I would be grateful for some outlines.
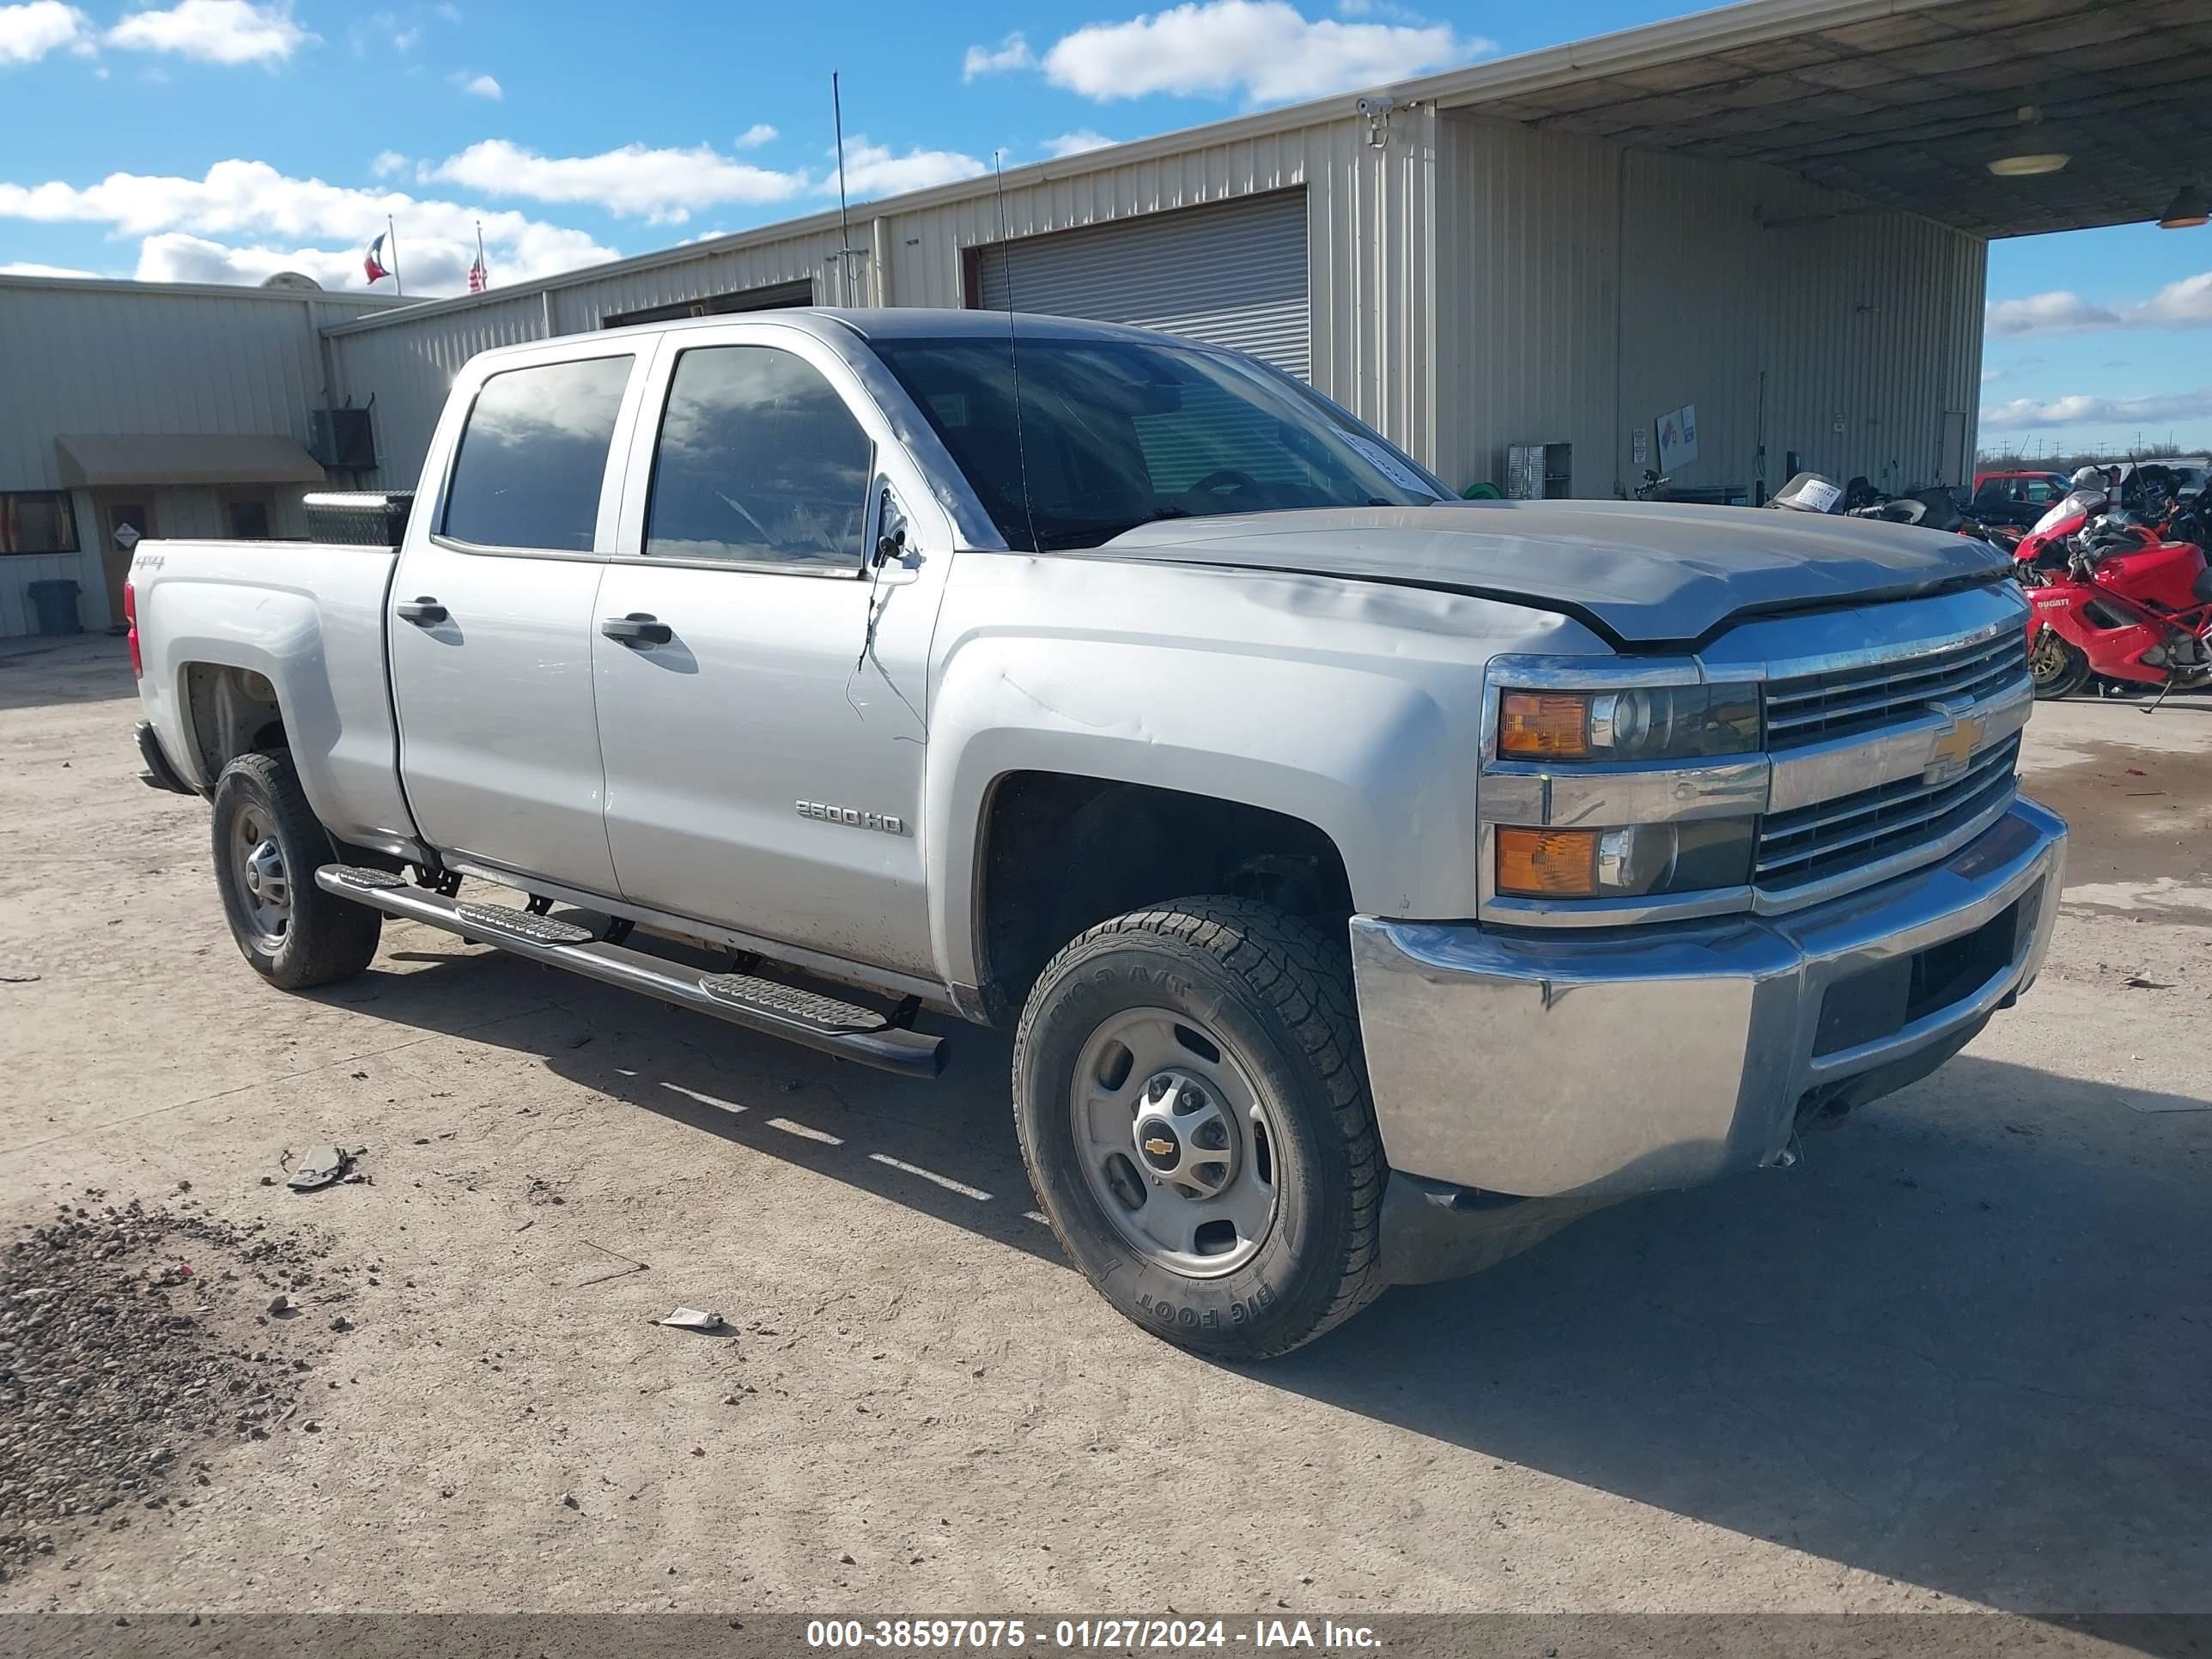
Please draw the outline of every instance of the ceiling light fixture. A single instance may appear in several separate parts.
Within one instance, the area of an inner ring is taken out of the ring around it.
[[[2193,184],[2180,187],[2157,221],[2160,228],[2173,229],[2200,227],[2212,220],[2212,209],[2209,209],[2205,193]]]
[[[2033,103],[2019,106],[2015,118],[2021,131],[2011,137],[2006,148],[2011,152],[1996,155],[1986,162],[1988,171],[1996,176],[2012,178],[2046,175],[2063,170],[2071,160],[2070,153],[2047,146],[2051,134],[2035,134],[2043,119],[2041,109]],[[2032,147],[2038,135],[2045,140],[2045,147]]]

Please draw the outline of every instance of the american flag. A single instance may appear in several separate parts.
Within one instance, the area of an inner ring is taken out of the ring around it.
[[[480,223],[477,226],[477,252],[468,274],[468,290],[471,295],[483,292],[489,286],[488,267],[485,258]]]

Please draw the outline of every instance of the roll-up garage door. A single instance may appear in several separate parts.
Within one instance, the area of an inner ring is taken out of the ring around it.
[[[1310,369],[1306,202],[1301,189],[982,246],[977,252],[977,296],[985,308],[1018,310],[1138,325],[1243,350],[1304,379]]]

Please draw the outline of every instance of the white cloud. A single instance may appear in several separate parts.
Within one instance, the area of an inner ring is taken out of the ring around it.
[[[67,49],[81,53],[91,50],[92,29],[90,20],[82,11],[59,0],[29,0],[28,3],[0,5],[0,69],[36,62],[54,50]]]
[[[2004,370],[1992,368],[1984,369],[1981,374],[1980,380],[1982,385],[1991,384],[2003,378]]]
[[[2009,429],[2100,423],[2130,425],[2212,418],[2212,386],[2191,392],[2118,399],[2084,395],[2068,396],[2049,400],[2019,399],[1981,411],[1981,424],[1984,428]]]
[[[230,64],[283,61],[301,47],[317,43],[319,38],[300,27],[293,18],[289,0],[270,0],[264,5],[247,0],[179,0],[172,9],[143,10],[126,16],[106,33],[107,43],[125,49],[169,52],[205,61]]]
[[[1035,67],[1036,61],[1024,33],[1018,31],[1006,35],[996,48],[972,46],[968,48],[963,59],[963,80],[973,80],[979,76]]]
[[[33,262],[11,262],[0,264],[0,275],[81,278],[94,278],[99,274],[80,269],[45,264]]]
[[[503,100],[503,89],[500,82],[489,74],[477,74],[471,76],[464,72],[458,72],[451,77],[454,84],[469,95],[494,101]]]
[[[1089,129],[1081,129],[1060,135],[1044,142],[1043,149],[1050,157],[1061,158],[1110,146],[1117,141]]]
[[[756,123],[749,127],[734,140],[734,147],[740,149],[756,148],[772,142],[779,137],[779,130],[772,125],[766,123]]]
[[[390,178],[405,171],[410,159],[402,153],[387,149],[379,153],[372,161],[371,169],[374,175],[380,179]]]
[[[1221,96],[1240,92],[1252,104],[1279,102],[1386,82],[1494,53],[1495,42],[1458,36],[1449,25],[1309,21],[1285,0],[1195,0],[1120,23],[1086,25],[1054,43],[1041,61],[1052,82],[1100,102],[1158,93]]]
[[[2106,307],[2068,291],[2052,291],[2017,299],[1994,301],[1986,306],[1985,324],[1990,334],[2005,336],[2111,329],[2185,329],[2212,326],[2212,270],[2170,283],[2147,301]]]
[[[205,269],[216,256],[175,239],[174,232],[234,255],[245,271],[301,267],[320,278],[323,270],[307,257],[319,247],[346,251],[343,277],[348,287],[361,284],[359,252],[391,217],[397,222],[403,273],[410,295],[464,291],[479,219],[495,269],[510,279],[551,274],[620,257],[586,233],[514,213],[416,196],[386,188],[359,189],[289,176],[264,162],[234,160],[215,163],[204,179],[117,173],[83,187],[56,181],[28,186],[0,181],[0,216],[39,222],[103,224],[118,234],[158,240],[154,250],[142,250],[141,271]]]
[[[596,205],[620,216],[642,216],[653,222],[684,222],[693,210],[726,204],[765,204],[787,199],[806,188],[805,175],[763,168],[726,157],[706,144],[686,149],[630,145],[588,156],[548,157],[501,139],[480,142],[425,170],[424,177],[459,184],[490,194]]]
[[[985,163],[973,156],[956,152],[914,149],[902,155],[858,137],[846,149],[847,188],[854,198],[895,195],[978,176],[987,170]],[[834,191],[837,183],[834,172],[823,181],[823,189]]]

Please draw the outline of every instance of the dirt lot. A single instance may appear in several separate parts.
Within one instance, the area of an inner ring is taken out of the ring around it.
[[[2031,732],[2033,790],[2075,822],[2067,905],[2051,965],[2034,995],[1934,1079],[1808,1144],[1799,1167],[1606,1212],[1484,1279],[1404,1291],[1291,1360],[1246,1373],[1197,1362],[1125,1326],[1061,1262],[1031,1210],[1008,1118],[1004,1043],[965,1031],[940,1085],[898,1083],[404,926],[363,979],[303,999],[265,989],[235,956],[207,872],[205,807],[137,782],[130,681],[118,644],[103,639],[1,659],[0,1211],[13,1239],[0,1322],[19,1410],[0,1430],[0,1609],[1368,1610],[2204,1609],[2212,1603],[2212,1119],[2203,1045],[2212,982],[2212,705],[2074,704],[2041,711]],[[298,1195],[281,1185],[287,1158],[329,1141],[359,1149],[366,1181]],[[679,1302],[724,1312],[735,1334],[703,1338],[650,1323]]]

